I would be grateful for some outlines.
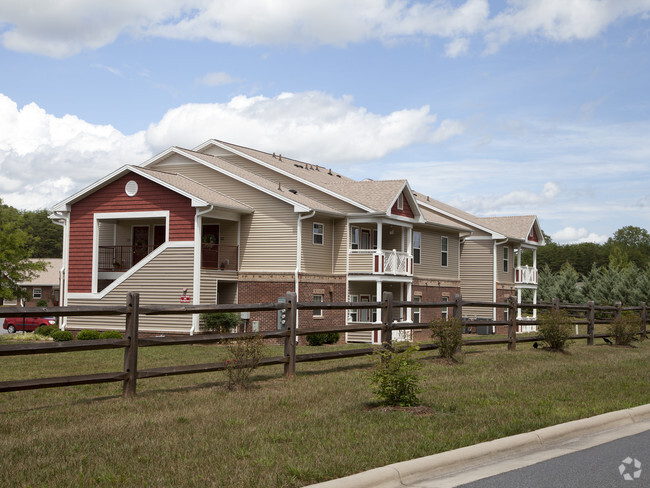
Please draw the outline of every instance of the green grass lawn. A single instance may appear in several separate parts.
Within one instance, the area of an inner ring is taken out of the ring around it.
[[[465,347],[461,363],[447,364],[436,359],[437,352],[423,353],[421,401],[431,412],[425,415],[376,408],[368,378],[373,361],[368,357],[313,363],[298,363],[296,378],[284,379],[281,365],[260,369],[255,373],[253,387],[247,391],[228,391],[224,372],[139,380],[137,398],[130,401],[121,398],[121,383],[5,393],[0,394],[0,486],[160,486],[295,487],[339,477],[381,466],[619,409],[650,403],[650,340],[631,347],[589,346],[578,340],[563,354],[533,349],[530,343],[518,344],[516,352],[507,352],[505,345]],[[0,381],[15,379],[122,370],[122,350],[103,351],[0,358]],[[218,361],[225,358],[223,345],[140,348],[139,368]],[[267,356],[281,355],[280,346],[267,346]],[[303,347],[298,353],[332,349]]]

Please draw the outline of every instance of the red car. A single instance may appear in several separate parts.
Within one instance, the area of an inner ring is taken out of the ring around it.
[[[14,317],[12,318],[5,318],[3,326],[9,333],[14,333],[17,331],[32,331],[41,326],[54,326],[57,320],[53,317],[24,317]],[[23,319],[24,321],[24,330],[23,327]]]

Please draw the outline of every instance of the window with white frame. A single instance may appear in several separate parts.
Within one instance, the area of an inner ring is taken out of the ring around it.
[[[413,307],[413,323],[420,323],[421,319],[421,311],[420,307]],[[418,303],[422,301],[420,296],[414,296],[413,301]]]
[[[318,223],[314,223],[313,226],[313,244],[318,245],[323,245],[324,243],[324,224]]]
[[[503,271],[507,273],[508,272],[509,264],[509,248],[505,246],[503,248]]]
[[[359,232],[360,232],[358,227],[351,227],[350,236],[351,249],[359,249]]]
[[[404,206],[403,201],[403,194],[401,194],[398,196],[397,203],[397,209],[399,210],[403,210]]]
[[[448,265],[448,238],[442,235],[441,240],[441,266],[443,267],[447,267]]]
[[[322,294],[314,294],[313,297],[313,302],[317,302],[321,303],[324,301],[323,296]],[[313,317],[316,318],[323,317],[323,310],[321,309],[314,309],[313,312]]]
[[[447,320],[448,318],[448,307],[444,307],[442,308],[441,309],[441,315],[442,319]],[[442,302],[448,302],[450,298],[446,297],[442,297]]]
[[[413,256],[414,264],[421,264],[421,232],[413,232]]]
[[[33,288],[32,295],[32,296],[34,299],[38,299],[42,298],[42,289],[40,288]]]

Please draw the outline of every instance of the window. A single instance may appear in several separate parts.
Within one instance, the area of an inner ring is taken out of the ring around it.
[[[503,251],[503,271],[507,273],[508,271],[509,252],[509,248],[504,246]]]
[[[413,252],[414,264],[420,264],[421,262],[421,232],[413,232]]]
[[[324,243],[324,224],[318,223],[314,223],[313,226],[313,244],[318,245],[323,245]]]
[[[397,203],[397,209],[399,210],[403,210],[403,194],[401,194],[398,196]]]
[[[313,297],[313,302],[317,302],[321,303],[325,300],[323,300],[323,295],[321,294],[314,294]],[[322,309],[314,309],[313,312],[313,317],[323,317],[323,313]]]
[[[33,288],[32,296],[34,299],[38,299],[42,298],[42,289],[40,288]]]
[[[443,267],[447,267],[448,265],[448,238],[442,235],[441,240],[441,266]]]
[[[420,323],[421,320],[421,316],[420,307],[414,307],[413,310],[413,322],[416,323]],[[421,302],[421,297],[419,296],[415,296],[413,300],[415,302]]]
[[[377,316],[377,308],[373,308],[372,310],[371,308],[371,317],[373,322],[377,322],[378,321]],[[378,301],[376,296],[372,296],[371,299],[374,302]]]
[[[361,232],[361,243],[360,248],[363,249],[371,249],[371,233],[369,229],[362,229]]]
[[[378,237],[378,233],[377,229],[373,229],[372,234],[372,248],[376,250],[377,248]]]
[[[351,243],[351,249],[359,249],[359,228],[357,227],[351,227],[350,241]]]
[[[509,317],[508,319],[509,313],[509,308],[504,308],[504,321],[509,321]]]
[[[442,308],[441,309],[441,315],[442,319],[447,320],[448,318],[448,307],[444,307]],[[442,297],[442,302],[447,302],[449,301],[448,297]]]

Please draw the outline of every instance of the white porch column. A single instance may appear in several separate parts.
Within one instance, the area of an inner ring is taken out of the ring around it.
[[[522,297],[522,290],[523,289],[519,288],[517,290],[517,299],[518,303],[521,303]],[[522,318],[522,312],[521,308],[518,308],[517,311],[517,318],[520,319]]]
[[[381,251],[383,248],[383,237],[382,239],[383,224],[379,221],[377,224],[377,244],[376,242],[377,247],[377,251]]]
[[[377,281],[376,286],[376,300],[380,302],[381,302],[383,295],[382,287],[382,283],[381,281]],[[381,322],[381,308],[377,308],[376,313],[377,318],[377,322]]]
[[[533,293],[533,304],[537,304],[537,295],[538,291],[537,288],[534,288]],[[537,310],[535,307],[533,310],[533,318],[536,319],[537,317]]]

